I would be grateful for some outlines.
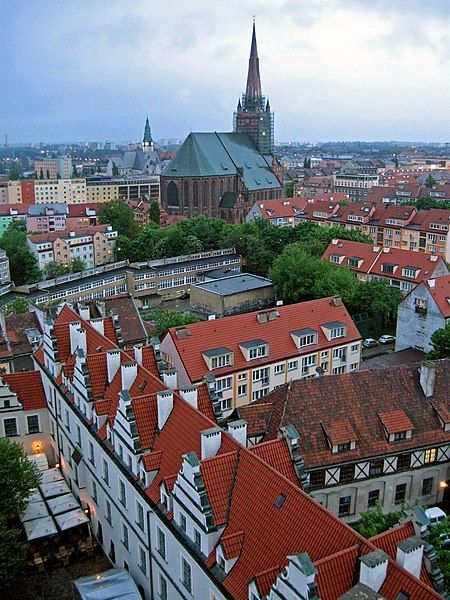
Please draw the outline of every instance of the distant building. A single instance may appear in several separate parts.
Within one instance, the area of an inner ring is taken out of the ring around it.
[[[234,132],[226,133],[190,133],[173,159],[161,175],[161,198],[165,211],[169,214],[182,215],[190,217],[201,214],[212,217],[220,217],[230,222],[242,222],[252,204],[256,201],[282,197],[282,167],[272,154],[273,144],[273,117],[269,104],[262,95],[255,32],[253,27],[253,32],[246,91],[238,105],[235,115]]]
[[[0,249],[0,286],[11,281],[10,275],[9,260],[4,250]]]
[[[148,201],[159,200],[160,194],[160,185],[158,176],[136,176],[125,178],[115,177],[109,178],[97,177],[90,177],[86,180],[87,202],[101,203],[119,199],[132,200],[144,199]]]
[[[337,173],[333,176],[334,180],[333,191],[339,193],[343,193],[347,195],[351,201],[360,201],[364,200],[373,186],[379,186],[379,174],[368,174],[361,172],[349,172],[347,173]]]
[[[42,340],[42,324],[41,313],[37,310],[24,313],[5,315],[2,309],[0,312],[0,373],[12,373],[33,370],[33,364],[32,355]]]
[[[87,202],[86,193],[86,179],[61,179],[52,180],[35,180],[35,204],[46,203],[52,203],[79,204]]]
[[[411,347],[426,352],[432,351],[431,336],[436,330],[445,327],[450,320],[450,275],[440,276],[421,283],[403,299],[398,308],[396,339],[396,351]]]
[[[72,177],[73,173],[73,168],[71,156],[61,156],[57,158],[41,158],[35,161],[34,162],[34,170],[36,173],[38,179],[57,179],[58,177],[62,179],[68,179]]]
[[[190,297],[190,306],[201,313],[221,317],[268,308],[275,304],[275,295],[272,283],[269,279],[246,273],[228,276],[194,284],[191,288]]]

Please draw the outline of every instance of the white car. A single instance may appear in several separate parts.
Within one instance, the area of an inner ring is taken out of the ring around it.
[[[427,509],[426,508],[425,513],[429,520],[431,524],[440,523],[438,522],[442,521],[446,519],[446,514],[444,511],[437,507],[431,507]]]
[[[364,348],[369,348],[378,346],[378,341],[372,338],[368,338],[364,339],[362,344]]]
[[[390,335],[382,335],[379,339],[379,343],[383,344],[387,344],[394,343],[396,339],[394,336]]]

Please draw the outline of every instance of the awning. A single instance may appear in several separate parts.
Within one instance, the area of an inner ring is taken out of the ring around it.
[[[40,501],[41,502],[35,502],[29,503],[24,513],[20,516],[20,520],[23,522],[29,521],[37,519],[44,517],[48,517],[49,515],[47,508],[44,502]]]
[[[40,502],[42,501],[42,496],[40,491],[36,488],[37,489],[32,490],[30,495],[26,500],[27,503]]]
[[[40,488],[44,498],[50,498],[70,493],[70,489],[63,479],[62,481],[53,482],[46,484],[41,484]]]
[[[42,473],[41,485],[63,480],[63,477],[59,469],[55,468],[50,468],[52,469],[47,469],[44,471]]]
[[[137,587],[129,573],[122,569],[111,569],[95,575],[83,577],[74,581],[75,586],[80,594],[82,600],[116,600],[120,598],[120,600],[141,600],[141,596]]]
[[[57,529],[53,520],[51,517],[45,517],[43,518],[37,519],[30,521],[25,522],[23,525],[27,536],[27,540],[31,540],[49,536],[57,533]]]
[[[46,455],[45,453],[39,453],[35,454],[32,454],[27,456],[28,460],[31,462],[35,463],[39,470],[42,471],[47,470],[49,467]]]
[[[87,516],[81,508],[75,510],[54,516],[56,522],[61,531],[63,531],[80,525],[87,522],[89,520]]]
[[[73,494],[69,493],[64,495],[55,497],[47,500],[47,504],[49,508],[52,515],[56,515],[70,511],[79,508],[79,503]]]

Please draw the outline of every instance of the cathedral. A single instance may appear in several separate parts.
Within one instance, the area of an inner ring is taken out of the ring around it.
[[[274,137],[274,117],[269,105],[262,93],[255,27],[253,23],[252,39],[246,89],[238,103],[234,118],[234,132],[190,133],[175,156],[161,174],[161,198],[165,211],[169,214],[188,216],[202,215],[222,218],[232,223],[242,222],[254,202],[282,197],[282,168],[273,155]]]

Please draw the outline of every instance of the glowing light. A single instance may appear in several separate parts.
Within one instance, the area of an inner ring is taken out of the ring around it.
[[[37,453],[41,452],[43,447],[43,445],[41,441],[35,441],[33,444],[33,451]]]
[[[448,487],[448,483],[445,481],[440,481],[439,486],[440,488],[444,489]]]

